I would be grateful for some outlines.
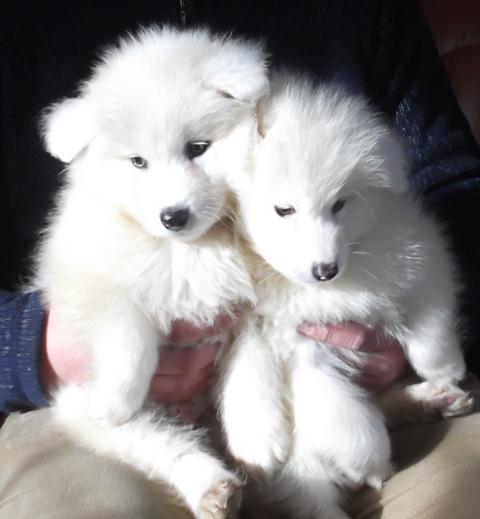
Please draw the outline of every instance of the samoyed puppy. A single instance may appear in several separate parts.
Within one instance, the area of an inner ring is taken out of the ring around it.
[[[381,326],[387,336],[400,341],[417,375],[425,380],[405,390],[412,399],[447,416],[468,412],[473,402],[469,396],[456,386],[466,372],[456,327],[458,284],[453,264],[439,226],[408,193],[408,170],[402,145],[389,127],[370,110],[365,100],[347,95],[331,86],[314,87],[306,80],[280,75],[273,80],[270,96],[260,104],[259,132],[249,175],[236,179],[243,230],[250,249],[259,304],[245,320],[223,381],[222,421],[230,452],[253,474],[261,472],[269,500],[282,500],[295,517],[338,519],[348,517],[339,505],[339,488],[353,488],[366,483],[377,488],[390,473],[390,444],[382,413],[364,390],[355,384],[356,367],[363,361],[359,353],[338,350],[297,334],[296,329],[304,320],[322,324],[355,321],[370,327]]]
[[[153,27],[123,39],[104,53],[89,79],[82,84],[76,97],[56,103],[45,114],[43,127],[46,146],[50,153],[67,164],[66,180],[38,252],[36,286],[42,290],[46,307],[53,306],[71,326],[73,342],[88,350],[93,358],[91,381],[83,386],[60,387],[52,405],[57,418],[79,441],[102,454],[110,455],[174,486],[196,517],[223,518],[228,512],[230,498],[240,485],[240,479],[209,451],[199,433],[173,423],[160,413],[141,411],[158,357],[159,345],[164,344],[174,319],[185,319],[194,323],[211,323],[219,313],[232,313],[242,305],[251,304],[255,298],[248,270],[235,246],[229,221],[231,202],[225,180],[226,173],[243,168],[246,146],[254,129],[255,104],[268,86],[265,51],[260,43],[216,35],[202,29],[182,31],[166,27]]]

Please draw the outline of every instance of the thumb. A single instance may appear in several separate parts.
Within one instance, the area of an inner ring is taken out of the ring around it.
[[[326,343],[331,346],[356,350],[360,350],[364,344],[369,330],[364,326],[354,322],[349,321],[341,325],[320,325],[309,322],[305,322],[299,325],[297,329],[300,333],[317,341]]]

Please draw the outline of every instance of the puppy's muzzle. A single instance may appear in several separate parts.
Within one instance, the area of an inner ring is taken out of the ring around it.
[[[168,207],[162,211],[160,215],[160,219],[165,228],[169,230],[174,232],[179,231],[185,227],[188,222],[190,215],[189,208]]]
[[[312,274],[315,279],[319,281],[329,281],[336,277],[339,271],[337,263],[314,263],[312,267]]]

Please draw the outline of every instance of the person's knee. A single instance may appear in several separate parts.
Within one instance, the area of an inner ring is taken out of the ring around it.
[[[2,464],[0,475],[0,519],[29,519],[33,517],[46,517],[56,519],[93,517],[97,519],[113,517],[117,518],[148,519],[157,518],[173,519],[190,517],[176,502],[165,486],[151,481],[120,462],[97,457],[92,453],[75,445],[63,435],[52,421],[48,409],[20,415],[11,415],[0,430],[0,457]]]

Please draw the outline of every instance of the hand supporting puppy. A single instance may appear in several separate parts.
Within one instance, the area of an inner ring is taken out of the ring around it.
[[[170,348],[162,349],[158,366],[150,385],[149,400],[165,404],[185,422],[195,421],[203,410],[204,403],[199,397],[207,388],[214,374],[214,361],[218,351],[218,344],[207,339],[231,328],[236,323],[226,315],[219,315],[211,327],[196,327],[185,321],[175,321],[168,341],[173,347],[196,343],[196,347]],[[304,322],[297,331],[314,339],[326,342],[332,346],[355,349],[369,353],[367,362],[361,374],[360,383],[370,390],[381,393],[408,373],[409,366],[401,348],[397,343],[388,340],[376,329],[372,330],[350,321],[342,326],[320,326]],[[48,392],[59,383],[73,382],[80,383],[88,379],[90,360],[83,350],[72,347],[68,326],[60,320],[56,312],[51,311],[47,317],[41,356],[43,382]]]
[[[328,344],[333,347],[352,349],[368,353],[367,360],[361,372],[358,382],[366,388],[377,393],[381,393],[406,376],[410,370],[409,364],[399,343],[393,340],[387,339],[379,328],[371,329],[354,322],[347,322],[342,325],[331,325],[321,326],[306,322],[297,327],[300,333],[314,339]]]
[[[376,393],[384,393],[380,398],[380,404],[391,426],[411,421],[425,420],[440,415],[447,417],[468,414],[473,407],[474,399],[469,393],[451,384],[441,384],[427,381],[388,391],[394,384],[404,378],[411,372],[411,368],[400,344],[385,337],[379,328],[370,329],[354,322],[348,322],[341,326],[328,325],[320,326],[305,322],[297,328],[299,332],[315,340],[321,341],[335,347],[347,348],[368,353],[367,360],[357,380],[364,387]]]
[[[202,403],[198,398],[207,388],[214,373],[214,363],[219,347],[219,342],[208,340],[222,332],[227,331],[235,324],[235,320],[226,315],[219,315],[212,326],[198,327],[182,320],[174,321],[168,341],[172,347],[162,348],[158,365],[151,382],[148,398],[152,401],[168,405],[184,421],[189,422],[194,421],[203,410]],[[81,383],[89,379],[91,360],[85,351],[72,345],[71,333],[68,326],[53,309],[47,316],[44,328],[44,337],[41,348],[41,367],[43,384],[47,391],[51,391],[60,383]],[[190,400],[194,403],[182,404]]]

